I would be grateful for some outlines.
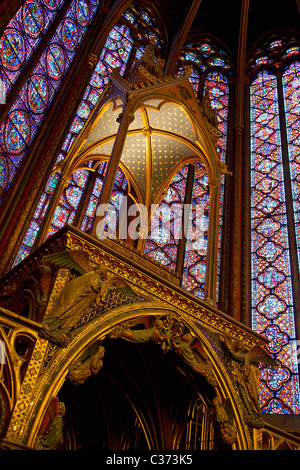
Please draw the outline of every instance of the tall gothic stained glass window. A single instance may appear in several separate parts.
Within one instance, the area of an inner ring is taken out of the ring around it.
[[[300,193],[299,189],[300,173],[300,128],[299,124],[300,116],[300,62],[299,60],[286,67],[282,77],[285,108],[285,114],[287,130],[287,137],[289,153],[289,159],[291,179],[293,205],[298,253],[298,262],[300,266],[300,212],[299,199]]]
[[[300,83],[299,76],[299,50],[293,42],[283,39],[271,40],[259,50],[249,63],[254,72],[250,87],[251,175],[251,208],[252,240],[251,244],[252,274],[252,326],[254,330],[269,338],[271,342],[267,347],[269,351],[279,363],[278,369],[274,370],[269,367],[260,367],[260,391],[262,412],[269,413],[299,414],[299,382],[296,343],[295,306],[294,291],[297,274],[291,267],[291,247],[295,239],[299,250],[299,186],[296,180],[300,177],[298,161],[299,153],[299,95]],[[290,206],[294,208],[294,219],[287,213]]]
[[[105,215],[105,225],[103,228],[109,238],[117,238],[117,234],[119,219],[119,214],[123,199],[123,198],[127,196],[128,191],[128,181],[123,171],[119,168],[118,168],[110,200],[110,204],[107,212]],[[107,167],[107,162],[102,162],[98,168],[96,179],[95,179],[92,191],[89,198],[80,227],[82,231],[88,232],[91,230],[96,212],[97,207],[102,188]]]
[[[3,85],[6,95],[19,76],[28,61],[35,51],[43,36],[54,19],[64,2],[63,0],[26,0],[4,30],[0,39],[0,53],[1,67],[0,74],[2,87]],[[68,21],[65,27],[68,28]],[[70,29],[70,35],[73,29]]]
[[[203,163],[198,162],[192,165],[184,164],[173,177],[165,195],[152,216],[150,231],[145,246],[145,254],[172,270],[178,270],[181,263],[179,261],[180,253],[183,249],[182,281],[181,286],[204,300],[204,291],[206,271],[207,243],[210,195],[207,171]],[[192,190],[188,191],[188,181],[192,175]]]
[[[212,107],[216,110],[218,119],[218,129],[220,133],[220,136],[217,143],[217,148],[220,159],[224,164],[226,162],[228,119],[229,101],[229,77],[218,69],[208,73],[204,83],[204,95],[207,91]],[[218,252],[218,265],[217,288],[217,299],[218,297],[218,292],[221,264],[221,246],[222,238],[223,216],[225,182],[225,175],[221,175],[220,200],[219,229]],[[218,67],[222,67],[220,61],[223,65],[223,60],[218,57],[214,59],[213,63],[214,65],[218,59]],[[229,67],[229,63],[224,61],[226,71]]]
[[[56,159],[53,170],[63,162],[84,125],[91,112],[94,108],[110,78],[113,69],[118,68],[121,75],[125,73],[126,67],[140,58],[145,46],[152,39],[160,50],[164,46],[155,21],[147,12],[132,5],[124,14],[121,20],[111,31],[102,50],[98,61],[74,118]],[[89,170],[78,170],[72,176],[61,197],[47,235],[48,237],[66,224],[74,224],[77,218],[77,212],[82,202],[83,194],[89,202],[82,220],[76,222],[81,229],[88,231],[91,227],[91,221],[92,205],[98,191],[94,188],[91,194],[86,194],[89,177]],[[23,239],[14,263],[15,266],[32,251],[33,246],[37,241],[40,228],[45,218],[50,203],[58,182],[60,171],[51,173]],[[67,25],[65,19],[61,26],[61,35],[68,53],[74,49],[70,41],[77,39],[75,31],[71,31],[71,23]],[[65,66],[63,62],[60,67],[59,56],[64,60],[64,55],[48,53],[51,59],[48,65],[49,70],[54,74],[62,71]],[[88,27],[88,9],[79,10],[87,5],[85,0],[75,2],[75,15]],[[117,208],[120,201],[120,195],[115,186],[112,202],[113,206]],[[18,135],[23,136],[27,128],[19,118],[18,125]],[[105,166],[99,165],[100,174],[97,180],[99,190],[102,180],[100,168],[104,170]],[[115,184],[117,185],[122,171],[118,170]],[[41,93],[38,93],[39,103],[44,103]],[[92,166],[92,161],[86,163],[86,166]],[[16,125],[11,132],[16,130]],[[60,79],[60,76],[52,78]],[[58,54],[60,49],[55,50]],[[23,126],[25,130],[21,133]]]
[[[16,100],[9,111],[5,121],[1,124],[0,129],[1,176],[1,191],[0,196],[1,200],[10,186],[28,150],[29,146],[37,132],[56,93],[62,82],[63,78],[71,63],[78,47],[86,33],[91,22],[98,8],[98,1],[74,0],[71,4],[66,14],[53,35],[25,84],[20,91]],[[41,35],[41,23],[45,17],[45,9],[39,11],[29,2],[25,2],[22,12],[24,13],[26,20],[23,26],[27,33]],[[17,44],[21,44],[21,36],[16,35],[16,49],[13,54],[21,60],[21,50]],[[9,37],[6,36],[5,48],[9,47]],[[5,64],[6,68],[10,64],[7,55]],[[54,6],[53,2],[48,2],[50,6]],[[10,85],[15,78],[11,77]]]

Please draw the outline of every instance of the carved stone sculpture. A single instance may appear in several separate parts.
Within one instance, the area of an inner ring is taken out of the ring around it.
[[[78,255],[83,253],[66,252],[65,257],[62,254],[57,262],[61,266],[70,266],[82,274],[70,280],[65,286],[52,310],[43,322],[43,328],[40,333],[41,337],[54,342],[61,346],[67,346],[69,339],[68,334],[76,325],[88,309],[102,302],[104,302],[109,291],[124,288],[125,283],[121,278],[109,274],[108,270],[102,266],[93,267],[88,262],[84,263],[85,259],[80,259]],[[72,265],[68,260],[68,258],[74,260]]]
[[[246,422],[249,426],[260,429],[264,424],[261,416],[258,386],[256,378],[256,373],[259,364],[265,365],[275,369],[278,367],[278,363],[261,347],[257,345],[250,349],[246,348],[244,344],[239,341],[234,339],[227,334],[221,333],[207,328],[201,327],[214,344],[222,351],[222,355],[237,391]]]
[[[50,420],[44,432],[38,436],[34,445],[34,450],[55,450],[63,441],[63,419],[66,410],[64,402],[59,402],[56,398],[57,406],[58,407],[54,407],[55,411],[53,414],[53,404],[51,404],[50,411]]]
[[[227,336],[223,336],[224,345],[231,359],[232,372],[239,394],[245,416],[246,422],[253,427],[257,428],[261,428],[264,424],[261,417],[259,393],[256,377],[255,368],[259,363],[275,368],[279,367],[276,361],[265,351],[261,347],[257,346],[253,347],[250,351],[245,350],[244,345],[239,341],[235,341]]]
[[[114,331],[110,336],[110,338],[121,338],[136,342],[145,342],[152,341],[160,345],[160,346],[164,352],[173,351],[177,353],[190,367],[195,372],[203,375],[212,386],[216,386],[216,380],[212,370],[212,366],[209,361],[203,360],[195,355],[190,346],[193,337],[192,335],[182,320],[174,314],[164,316],[156,317],[152,328],[140,329],[120,328]]]
[[[66,379],[72,383],[76,385],[80,385],[84,383],[87,379],[93,375],[96,375],[103,366],[103,359],[105,352],[105,348],[102,346],[98,346],[96,352],[91,356],[87,358],[83,361],[78,360],[72,363],[69,369],[68,375],[67,375]]]
[[[236,440],[237,436],[237,432],[235,427],[230,422],[227,412],[224,407],[220,398],[215,396],[212,401],[213,409],[212,407],[211,413],[214,423],[216,431],[221,441],[228,445],[232,445]]]

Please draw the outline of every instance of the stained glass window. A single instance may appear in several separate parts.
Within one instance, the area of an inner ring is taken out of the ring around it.
[[[110,202],[110,206],[105,216],[105,226],[103,227],[108,237],[118,238],[118,228],[120,208],[122,204],[123,198],[127,196],[128,182],[122,170],[118,168],[113,189],[112,192]],[[81,230],[88,232],[91,230],[96,212],[103,184],[107,166],[108,165],[104,162],[99,165],[97,176],[94,183],[93,188],[86,207],[85,213],[80,226]]]
[[[198,163],[193,185],[189,222],[187,237],[187,242],[185,248],[185,255],[182,279],[182,287],[200,298],[204,299],[204,291],[206,271],[207,244],[208,242],[207,235],[208,231],[209,211],[210,195],[207,172],[203,164]]]
[[[181,54],[179,63],[185,63],[189,62],[195,64],[200,73],[204,73],[208,71],[213,68],[219,67],[231,74],[232,67],[231,60],[227,52],[217,44],[212,42],[210,39],[206,38],[202,40],[197,40],[190,43],[186,44]]]
[[[145,254],[172,270],[176,269],[177,256],[179,241],[182,237],[182,226],[183,208],[187,181],[188,165],[185,165],[175,174],[164,197],[158,206],[151,218],[151,223],[150,232],[145,245]]]
[[[300,122],[300,60],[289,65],[283,73],[283,86],[287,135],[288,144],[292,192],[296,236],[297,242],[299,267],[300,265],[300,205],[299,201],[300,195],[300,128],[299,124]]]
[[[61,196],[59,203],[56,208],[50,227],[48,231],[47,236],[48,237],[54,233],[67,224],[71,225],[74,221],[78,207],[82,198],[89,174],[89,170],[78,170],[73,173],[71,178],[66,188],[65,187]]]
[[[290,242],[294,229],[288,221],[287,212],[287,205],[293,202],[287,200],[287,184],[283,140],[285,136],[279,104],[281,85],[284,91],[285,120],[295,216],[297,233],[299,226],[298,222],[297,181],[299,174],[297,160],[299,153],[298,140],[299,100],[296,104],[293,99],[299,88],[299,63],[294,63],[287,66],[281,78],[266,70],[257,73],[250,87],[251,131],[251,213],[252,235],[251,245],[252,273],[252,325],[254,330],[269,338],[271,343],[266,347],[279,363],[278,370],[267,367],[260,367],[260,389],[262,413],[299,414],[299,383],[294,312],[293,283],[290,259]],[[259,51],[260,58],[250,61],[250,67],[273,62],[278,69],[280,66],[279,59],[289,57],[283,47],[286,43],[282,40],[274,40]]]
[[[63,160],[67,154],[99,98],[109,80],[111,72],[110,64],[112,64],[114,55],[116,60],[115,66],[119,64],[123,65],[122,73],[124,73],[126,63],[124,59],[128,59],[129,49],[133,47],[129,29],[123,25],[122,27],[116,26],[112,31],[108,38],[102,51],[100,60],[97,64],[93,73],[89,84],[85,92],[69,131],[64,141],[55,165]],[[59,217],[56,222],[53,221],[51,225],[51,234],[56,231],[54,227],[62,226],[66,223],[72,224],[77,207],[69,212],[70,209],[63,208],[59,205],[56,209],[56,213],[55,218]],[[24,244],[29,234],[26,233],[20,249],[16,259],[15,264],[28,255],[28,247]],[[46,204],[48,205],[51,198],[47,191],[48,184],[54,183],[51,175],[41,198],[45,205],[44,216],[46,212]],[[37,237],[43,218],[35,221],[35,214],[28,230],[29,232],[31,224],[35,226],[34,236]],[[122,43],[127,52],[123,51],[122,55],[117,55]],[[73,214],[73,218],[70,219],[68,214]],[[82,195],[82,191],[78,189],[78,194]],[[105,61],[109,57],[109,62]],[[112,48],[110,51],[109,46]]]
[[[218,120],[218,129],[221,134],[217,143],[217,148],[220,159],[223,163],[226,163],[227,137],[229,101],[229,80],[224,74],[217,71],[215,71],[208,74],[204,86],[204,94],[207,87],[209,91],[210,102],[213,108],[216,109]],[[220,187],[220,205],[219,228],[218,253],[218,265],[217,288],[217,300],[218,298],[218,290],[220,276],[221,258],[222,227],[223,223],[224,192],[225,188],[225,175],[221,175]]]
[[[154,41],[154,42],[158,48],[162,50],[164,48],[165,40],[162,31],[164,30],[158,24],[156,20],[153,15],[141,8],[133,4],[123,15],[125,19],[135,26],[135,33],[140,41],[146,39]]]
[[[25,65],[36,49],[46,31],[55,18],[60,8],[63,4],[63,0],[26,0],[22,6],[8,24],[6,28],[3,32],[0,39],[0,54],[1,66],[0,77],[6,93],[8,93],[23,69]]]
[[[197,163],[193,183],[192,193],[188,203],[186,199],[186,195],[188,172],[189,165],[184,165],[174,176],[167,190],[166,194],[158,206],[151,218],[150,232],[145,245],[145,254],[172,270],[176,270],[180,240],[184,240],[184,257],[182,277],[182,287],[204,300],[204,290],[206,270],[207,242],[209,213],[210,193],[208,182],[208,176],[205,166],[201,163]]]
[[[110,200],[110,205],[105,215],[106,223],[104,229],[108,237],[115,239],[119,237],[121,227],[119,227],[120,217],[120,210],[124,199],[127,195],[128,183],[126,177],[120,168],[118,168]]]
[[[192,66],[191,66],[189,78],[189,80],[195,92],[195,93],[197,97],[199,93],[200,83],[200,76],[199,71]],[[184,75],[185,73],[183,66],[178,71],[178,75]],[[191,59],[192,58],[188,59],[191,60]]]
[[[190,65],[191,69],[191,73],[189,79],[197,97],[201,104],[201,100],[207,90],[212,108],[216,110],[218,121],[218,128],[220,135],[217,144],[217,149],[222,162],[226,164],[228,120],[230,81],[230,76],[232,69],[231,60],[228,54],[219,46],[213,43],[209,40],[193,41],[185,46],[180,56],[178,73],[183,73],[184,65]],[[202,298],[204,291],[204,285],[200,278],[203,280],[205,272],[205,264],[203,256],[199,251],[199,256],[202,260],[202,267],[201,276],[191,278],[191,274],[187,274],[192,266],[197,265],[196,260],[198,257],[194,252],[194,256],[190,253],[185,260],[185,265],[183,277],[183,284],[187,290],[191,290]],[[221,259],[221,250],[222,234],[225,176],[221,175],[220,203],[219,232],[218,255],[217,299],[218,299]],[[196,288],[196,279],[198,279],[198,288]]]
[[[299,54],[300,50],[299,44],[295,38],[285,37],[271,41],[266,41],[261,47],[254,51],[249,61],[249,65],[250,69],[261,65],[266,64],[272,65],[279,68],[282,62],[282,59],[295,55]]]
[[[59,176],[56,172],[56,174],[49,177],[48,181],[41,198],[35,210],[35,212],[28,228],[19,250],[16,258],[14,262],[14,265],[18,264],[23,259],[30,254],[34,244],[39,231],[40,227],[50,202],[51,198],[56,187],[58,180]]]
[[[110,78],[112,68],[120,67],[120,75],[124,73],[128,58],[133,46],[133,41],[130,35],[130,31],[125,25],[114,27],[109,36],[102,50],[100,58],[93,73],[89,84],[86,89],[83,97],[62,147],[61,154],[64,158],[71,147],[98,100]]]
[[[19,167],[25,156],[29,146],[42,122],[48,108],[75,54],[77,47],[81,42],[97,9],[97,2],[85,0],[74,0],[50,41],[26,83],[21,90],[6,119],[0,127],[0,140],[1,166],[4,170],[5,176],[1,181],[2,185],[0,195],[1,199],[13,180]]]
[[[85,232],[89,232],[91,230],[96,211],[104,180],[105,172],[107,167],[106,163],[102,162],[98,168],[97,174],[90,197],[88,203],[86,207],[85,213],[81,223],[80,229]]]

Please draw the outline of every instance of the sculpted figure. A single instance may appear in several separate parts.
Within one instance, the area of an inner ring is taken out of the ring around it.
[[[67,375],[66,379],[72,383],[76,385],[80,385],[84,383],[90,376],[95,375],[99,372],[103,365],[103,360],[105,349],[103,346],[98,346],[96,352],[91,356],[87,358],[82,362],[79,360],[72,363],[69,369],[68,375]]]
[[[256,379],[255,367],[260,363],[276,369],[278,366],[277,362],[265,351],[257,345],[247,352],[240,341],[235,341],[227,336],[223,338],[225,347],[227,350],[231,359],[232,371],[233,376],[236,378],[236,384],[243,407],[247,422],[254,427],[260,428],[263,424],[261,417],[260,402],[257,382]]]
[[[163,335],[164,329],[164,325],[162,319],[156,319],[153,327],[148,329],[132,330],[128,328],[119,331],[119,335],[117,336],[116,333],[111,337],[118,337],[136,342],[143,342],[152,341],[157,343],[162,344],[166,337]]]
[[[174,349],[194,371],[204,376],[211,385],[215,387],[217,384],[214,374],[213,375],[212,365],[206,361],[202,360],[194,354],[190,346],[191,341],[192,342],[193,338],[190,332],[185,332],[180,336],[173,339],[173,343]]]
[[[152,341],[160,345],[160,346],[164,352],[173,351],[180,355],[187,364],[196,372],[204,376],[212,386],[216,386],[216,380],[213,373],[211,364],[197,357],[191,349],[190,344],[193,338],[183,321],[174,314],[156,317],[153,327],[146,329],[117,328],[110,336],[110,338],[121,338],[136,342],[143,342]]]
[[[183,65],[184,73],[184,74],[186,77],[190,77],[193,71],[193,66],[190,64],[186,65]]]
[[[209,94],[209,89],[208,86],[205,90],[204,96],[201,105],[202,103],[202,106],[203,112],[209,123],[212,124],[213,118],[213,108],[212,108],[210,99]]]
[[[166,61],[164,59],[158,58],[157,59],[155,66],[155,74],[158,78],[162,78],[164,73],[164,69]]]
[[[237,437],[237,433],[235,427],[231,424],[227,413],[224,407],[220,398],[215,396],[212,401],[213,408],[210,413],[213,415],[213,419],[215,423],[216,430],[220,436],[220,438],[226,445],[231,445],[235,442]]]
[[[66,346],[69,339],[68,335],[76,325],[88,309],[102,302],[105,302],[108,292],[117,289],[124,289],[125,283],[121,278],[109,274],[108,270],[101,265],[94,267],[89,263],[88,254],[83,252],[78,253],[70,251],[61,254],[57,262],[61,268],[62,266],[75,269],[80,275],[72,279],[66,284],[52,310],[47,316],[43,323],[43,328],[40,333],[41,337],[53,341],[62,346]]]
[[[107,292],[107,284],[104,282],[107,278],[107,271],[102,268],[96,268],[95,271],[88,272],[69,281],[61,293],[54,307],[44,322],[44,326],[48,327],[53,330],[60,328],[62,332],[67,332],[78,322],[82,315],[86,310],[97,302],[105,300]]]
[[[278,363],[261,347],[257,345],[251,349],[247,349],[242,342],[234,339],[227,334],[218,332],[214,330],[202,327],[201,328],[205,330],[206,334],[222,351],[226,359],[226,363],[230,365],[229,369],[232,375],[236,387],[247,424],[258,429],[262,427],[264,423],[261,417],[260,403],[256,373],[259,364],[270,367],[274,369],[278,368]]]
[[[63,427],[63,418],[65,414],[65,404],[62,402],[57,402],[57,406],[53,415],[53,407],[50,407],[50,421],[46,428],[44,432],[37,437],[34,447],[34,449],[39,450],[55,450],[63,441],[63,435],[62,431]]]
[[[154,66],[155,56],[155,42],[152,40],[151,39],[147,47],[145,48],[144,53],[141,60],[143,65],[151,72]]]
[[[226,164],[220,160],[218,161],[220,169],[220,170],[222,174],[227,174],[232,175],[233,173],[233,172],[229,170]]]

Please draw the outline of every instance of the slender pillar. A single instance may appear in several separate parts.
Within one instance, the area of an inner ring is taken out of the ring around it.
[[[249,327],[251,328],[252,322],[252,298],[251,251],[251,232],[252,228],[251,221],[251,156],[250,143],[251,139],[250,132],[250,90],[249,77],[245,77],[245,111],[244,148],[243,177],[243,257],[243,281],[242,304],[242,310],[241,321]]]
[[[149,224],[151,220],[151,210],[152,196],[153,174],[152,146],[152,131],[149,125],[148,118],[147,121],[147,126],[143,129],[143,134],[146,140],[146,182],[145,187],[146,191],[145,198],[145,205],[147,209],[147,217],[143,210],[140,215],[141,217],[140,236],[137,245],[137,249],[142,253],[144,253],[146,241],[149,231]]]
[[[238,320],[241,320],[242,276],[242,203],[242,187],[243,156],[244,118],[244,85],[245,69],[246,51],[247,31],[249,4],[249,0],[243,0],[241,8],[239,39],[237,62],[235,107],[235,121],[234,128],[235,132],[234,141],[233,178],[232,221],[232,247],[231,249],[232,255],[230,291],[230,304],[228,313]]]
[[[103,13],[106,15],[103,23],[98,24],[99,39],[95,41],[94,46],[91,50],[91,52],[97,55],[100,55],[103,47],[108,36],[111,30],[116,24],[116,23],[122,15],[133,2],[130,0],[116,0],[112,2],[108,1],[108,4],[112,3],[111,6],[105,4],[102,8]]]
[[[103,186],[99,200],[98,207],[105,204],[109,204],[111,195],[113,188],[116,175],[119,165],[121,158],[124,145],[129,125],[133,121],[134,117],[131,111],[131,105],[126,102],[123,112],[120,116],[120,122],[119,127],[112,151],[112,152],[107,168]],[[97,226],[102,219],[104,218],[105,214],[98,216],[96,211],[96,215],[92,231],[92,236],[97,237]]]
[[[72,225],[76,226],[76,227],[80,228],[81,223],[85,214],[91,194],[94,187],[97,176],[97,171],[93,172],[89,172],[89,176],[87,184],[82,198],[81,199],[74,221]]]

